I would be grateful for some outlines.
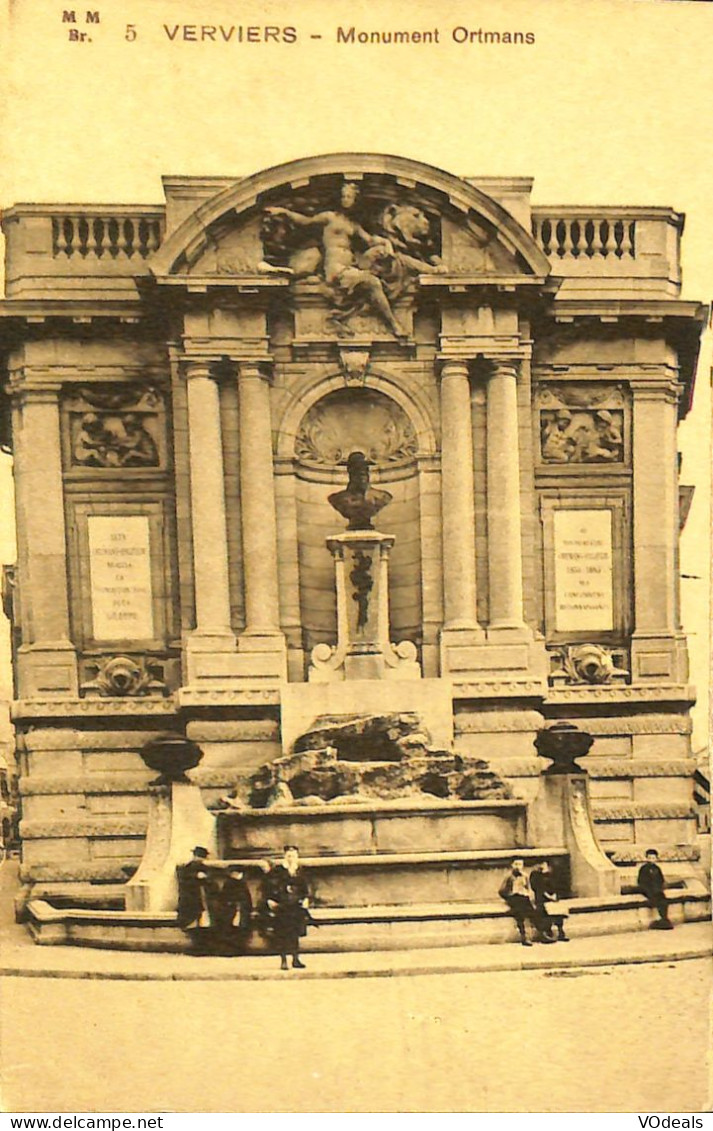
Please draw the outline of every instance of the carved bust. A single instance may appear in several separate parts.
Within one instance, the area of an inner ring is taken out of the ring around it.
[[[355,451],[348,456],[347,463],[348,483],[346,488],[330,495],[328,500],[331,506],[348,521],[348,530],[369,530],[374,529],[372,521],[376,514],[391,501],[392,496],[389,492],[371,487],[370,483],[369,462],[363,452]]]

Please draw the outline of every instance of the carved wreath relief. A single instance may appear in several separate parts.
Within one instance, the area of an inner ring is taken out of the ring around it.
[[[160,395],[153,388],[115,390],[83,388],[71,404],[70,425],[70,463],[76,467],[111,468],[159,467],[161,462],[158,438],[160,426],[158,412],[161,402]]]
[[[393,303],[411,290],[416,277],[422,273],[444,273],[447,269],[439,257],[436,225],[421,208],[407,202],[361,201],[360,185],[346,180],[342,185],[339,200],[326,209],[311,201],[305,201],[304,210],[279,205],[265,208],[261,229],[264,257],[258,268],[264,272],[287,272],[296,280],[318,280],[332,307],[329,318],[333,330],[339,335],[353,336],[349,323],[353,315],[366,311],[376,314],[382,323],[399,339],[408,336],[393,310]]]
[[[593,386],[573,386],[569,387],[549,387],[541,391],[539,398],[539,418],[541,457],[543,462],[553,464],[620,463],[625,460],[625,443],[624,438],[625,420],[623,396],[619,389],[598,389]]]
[[[351,451],[362,450],[372,464],[391,464],[412,459],[416,456],[418,448],[417,438],[411,422],[401,408],[388,398],[373,390],[359,390],[357,394],[344,390],[330,395],[311,408],[302,420],[295,442],[295,456],[302,461],[329,466],[335,466],[344,462]]]

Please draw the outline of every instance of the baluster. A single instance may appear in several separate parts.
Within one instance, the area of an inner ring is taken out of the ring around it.
[[[101,258],[108,247],[108,236],[107,227],[102,219],[98,218],[94,220],[94,231],[97,256]]]
[[[86,257],[87,251],[88,225],[86,220],[82,217],[78,217],[75,221],[75,230],[77,238],[77,250],[82,257]]]
[[[89,219],[85,222],[87,223],[86,244],[86,254],[89,255],[96,256],[97,250],[97,243],[95,233],[95,219]]]
[[[595,253],[594,243],[595,237],[595,227],[594,222],[589,218],[584,224],[585,254],[591,259]]]
[[[565,244],[566,240],[566,222],[561,219],[555,223],[556,251],[557,255],[561,258],[566,254]]]
[[[614,225],[606,220],[602,220],[600,227],[600,231],[602,246],[601,254],[605,257],[613,253],[615,248],[614,233]]]
[[[547,217],[542,221],[540,231],[543,251],[548,257],[551,253],[552,247],[552,240],[553,226],[551,221]]]
[[[156,250],[157,250],[160,245],[160,225],[158,220],[151,220],[148,225],[148,232],[146,244],[148,255]]]
[[[623,224],[622,255],[625,256],[627,255],[633,258],[635,255],[635,221]]]
[[[119,220],[117,223],[117,238],[116,240],[117,252],[127,254],[128,242],[126,230],[126,221]]]
[[[570,222],[571,252],[572,258],[578,258],[581,254],[582,227],[579,219],[574,219]]]
[[[66,253],[67,243],[64,232],[63,219],[53,218],[52,222],[53,230],[54,253],[57,255]]]
[[[143,258],[145,258],[147,253],[146,249],[147,227],[147,223],[144,218],[140,218],[135,225],[136,235],[136,249],[139,255]]]
[[[135,232],[134,225],[130,219],[126,219],[123,224],[125,235],[125,254],[130,258],[136,250],[135,239],[136,234]]]
[[[65,217],[63,221],[63,228],[66,246],[66,253],[68,257],[72,255],[76,249],[75,248],[75,230],[73,217]]]
[[[615,243],[614,253],[617,258],[621,259],[623,252],[622,253],[623,230],[623,224],[621,220],[616,220],[611,226]]]
[[[119,226],[116,218],[111,218],[106,223],[107,236],[109,241],[109,248],[111,256],[114,258],[119,254]]]

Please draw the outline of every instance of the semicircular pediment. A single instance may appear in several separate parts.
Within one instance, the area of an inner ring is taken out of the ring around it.
[[[405,158],[386,155],[345,153],[302,159],[262,171],[225,188],[201,204],[166,240],[150,265],[157,276],[185,273],[240,275],[279,270],[301,277],[329,276],[328,251],[320,234],[323,215],[346,215],[365,234],[364,247],[376,260],[388,243],[406,285],[409,276],[437,273],[472,275],[522,274],[541,277],[549,275],[550,264],[528,231],[501,205],[470,183],[434,167]],[[353,184],[352,202],[346,202],[344,189]]]

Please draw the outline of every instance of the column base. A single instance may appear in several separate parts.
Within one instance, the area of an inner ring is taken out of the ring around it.
[[[244,633],[237,639],[231,634],[213,634],[202,632],[195,632],[187,638],[185,649],[186,679],[188,689],[208,689],[231,690],[254,689],[275,689],[286,677],[286,647],[284,637],[281,633]]]
[[[532,631],[527,625],[494,627],[472,633],[444,629],[441,634],[441,675],[453,681],[457,691],[479,694],[478,685],[482,685],[483,694],[488,687],[493,695],[503,694],[515,694],[519,686],[524,694],[544,695],[546,691],[547,661],[544,641],[534,639]]]
[[[57,640],[21,646],[18,651],[18,698],[23,699],[54,697],[78,696],[78,678],[76,654],[74,647],[69,640]]]
[[[533,633],[531,628],[522,622],[506,622],[498,623],[490,623],[486,629],[486,639],[488,643],[502,643],[511,642],[516,643],[533,641]]]

